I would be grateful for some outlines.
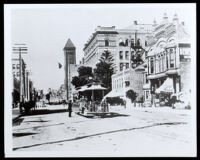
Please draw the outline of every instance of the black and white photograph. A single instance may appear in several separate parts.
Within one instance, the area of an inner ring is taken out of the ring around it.
[[[66,4],[4,4],[4,78],[5,82],[4,91],[4,123],[5,157],[197,157],[196,85],[196,3],[126,3],[120,4],[114,3],[102,4]]]

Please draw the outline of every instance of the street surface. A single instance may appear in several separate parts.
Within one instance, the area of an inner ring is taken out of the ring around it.
[[[195,156],[196,144],[194,136],[195,131],[191,122],[192,112],[191,110],[176,110],[168,107],[148,108],[138,107],[126,108],[113,106],[110,110],[120,114],[116,116],[103,118],[88,118],[72,113],[72,118],[68,117],[68,112],[64,111],[68,106],[47,106],[45,109],[53,110],[48,114],[33,115],[20,117],[24,119],[23,120],[20,125],[13,125],[13,151],[64,151],[67,156],[145,156]],[[52,112],[56,109],[62,110],[58,113]],[[72,110],[77,112],[77,109]]]

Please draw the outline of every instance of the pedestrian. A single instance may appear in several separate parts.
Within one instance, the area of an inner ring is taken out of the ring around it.
[[[69,100],[68,107],[69,117],[71,117],[72,109],[72,105],[73,105],[71,100]]]

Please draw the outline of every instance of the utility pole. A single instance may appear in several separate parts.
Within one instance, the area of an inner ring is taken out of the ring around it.
[[[22,59],[21,54],[27,54],[27,46],[26,48],[25,44],[14,44],[17,46],[13,47],[13,53],[15,54],[19,54],[19,61],[20,69],[19,67],[20,71],[20,102],[22,102],[22,95],[23,97],[22,92],[23,92],[22,89]]]

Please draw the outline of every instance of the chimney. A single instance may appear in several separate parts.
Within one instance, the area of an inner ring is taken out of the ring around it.
[[[137,21],[134,21],[134,25],[137,25]]]
[[[163,18],[163,22],[166,23],[168,22],[168,18],[167,13],[164,13]]]
[[[174,25],[178,25],[179,21],[177,14],[175,12],[173,19],[173,23]]]

